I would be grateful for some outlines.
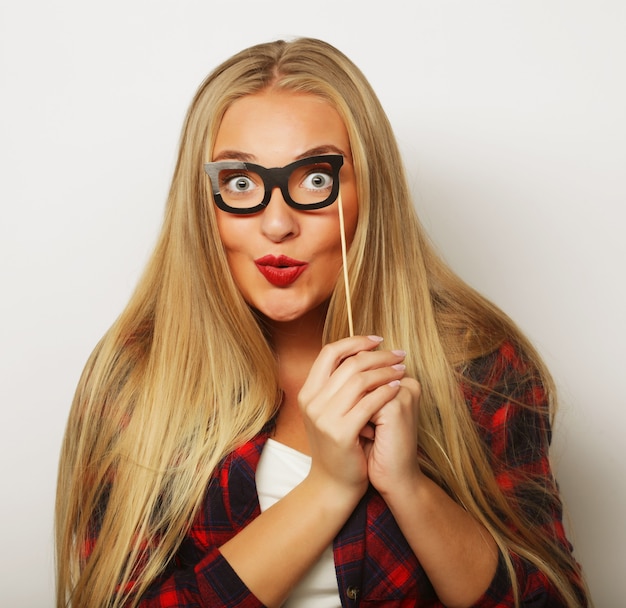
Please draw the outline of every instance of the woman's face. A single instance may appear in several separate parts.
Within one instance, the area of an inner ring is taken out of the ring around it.
[[[315,310],[322,311],[333,290],[342,264],[338,202],[318,210],[298,210],[287,205],[279,188],[274,188],[269,204],[262,211],[249,215],[236,215],[216,208],[218,227],[233,278],[248,304],[273,321],[284,322],[295,320]],[[267,168],[282,167],[302,158],[315,155],[342,154],[345,160],[339,174],[344,214],[346,238],[349,244],[354,236],[358,215],[355,177],[347,131],[338,113],[329,103],[314,95],[287,92],[269,91],[244,97],[233,103],[225,113],[217,135],[212,161],[247,161]],[[321,179],[324,186],[326,177],[315,176],[306,179]]]

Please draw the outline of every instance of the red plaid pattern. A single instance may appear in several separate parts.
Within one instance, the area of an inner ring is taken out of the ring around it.
[[[142,599],[142,608],[187,608],[196,607],[257,608],[263,606],[247,588],[217,549],[260,514],[255,484],[255,470],[268,434],[263,433],[228,456],[215,473],[209,485],[204,502],[173,562]],[[473,381],[463,383],[462,390],[481,437],[489,451],[498,482],[507,494],[531,510],[533,502],[524,482],[528,475],[543,477],[548,485],[553,483],[548,457],[550,430],[546,400],[541,384],[511,345],[505,344],[498,351],[475,361],[464,374]],[[442,607],[427,577],[379,494],[371,487],[334,541],[334,554],[341,601],[344,608],[375,606],[383,608]],[[512,556],[521,586],[522,602],[525,607],[556,607],[564,605],[547,578],[522,558]],[[503,561],[501,561],[489,588],[475,606],[486,608],[513,607],[513,592]],[[547,511],[552,515],[537,522],[537,534],[550,535],[571,551],[563,529],[561,504],[556,500]],[[486,385],[490,390],[476,389],[475,382]],[[95,539],[90,539],[84,548],[87,552]],[[581,589],[581,606],[587,604]],[[579,586],[578,573],[571,574]]]

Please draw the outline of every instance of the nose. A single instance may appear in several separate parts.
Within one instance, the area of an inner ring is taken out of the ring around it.
[[[273,242],[279,243],[299,235],[299,223],[296,211],[289,206],[285,201],[280,188],[274,187],[272,191],[272,195],[268,204],[261,214],[261,230],[266,237]]]

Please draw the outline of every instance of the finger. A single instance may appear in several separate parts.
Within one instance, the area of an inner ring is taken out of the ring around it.
[[[370,426],[370,422],[375,418],[377,413],[396,397],[401,386],[396,380],[376,388],[361,399],[345,414],[344,419],[348,425],[352,425],[357,429],[359,434],[366,436],[370,434],[366,429],[368,426],[372,432],[375,429]]]
[[[369,394],[381,387],[400,380],[405,372],[403,365],[388,365],[384,367],[364,370],[347,376],[345,381],[337,383],[337,388],[333,395],[331,413],[337,416],[343,416]],[[309,415],[315,415],[319,403],[320,413],[325,409],[323,399],[311,404]],[[394,386],[397,392],[401,386]]]
[[[369,421],[375,427],[394,412],[403,419],[408,421],[409,419],[416,418],[421,392],[421,386],[418,381],[409,377],[401,378],[399,389],[392,399],[376,412]]]
[[[357,399],[339,396],[331,403],[319,407],[319,399],[309,409],[306,413],[306,418],[311,424],[308,429],[323,436],[333,438],[333,442],[344,446],[353,445],[362,430],[375,415],[377,411],[394,398],[400,388],[400,381],[396,379],[376,387],[371,391]],[[343,406],[349,401],[349,407]]]
[[[375,437],[375,429],[374,425],[369,421],[361,430],[359,433],[359,437],[365,440],[369,441],[373,441]]]
[[[377,351],[361,351],[343,360],[328,380],[328,386],[331,391],[337,391],[354,377],[368,371],[396,365],[400,369],[404,370],[403,361],[406,355],[403,351],[375,350]]]
[[[362,398],[368,393],[383,385],[399,380],[404,376],[405,366],[399,362],[381,367],[368,368],[360,370],[352,366],[348,374],[336,372],[310,400],[303,398],[302,391],[299,397],[299,404],[302,412],[312,421],[318,420],[322,416],[328,416],[338,419],[351,409]],[[390,357],[385,357],[387,363],[398,360],[398,355]]]
[[[401,381],[401,390],[399,393],[417,405],[421,396],[421,385],[417,379],[410,377],[403,377]]]
[[[313,364],[306,380],[302,388],[301,392],[305,397],[310,394],[314,387],[318,387],[322,385],[345,359],[362,351],[370,351],[375,349],[382,343],[382,338],[375,336],[356,336],[329,343],[323,347]]]

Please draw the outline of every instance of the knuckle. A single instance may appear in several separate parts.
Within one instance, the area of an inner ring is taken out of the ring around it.
[[[354,355],[353,359],[358,362],[362,362],[367,359],[370,354],[369,351],[360,351]]]
[[[306,410],[313,399],[313,395],[309,391],[304,388],[302,388],[297,396],[297,401],[298,405],[301,410]]]
[[[342,442],[342,434],[340,429],[336,422],[337,421],[332,421],[326,418],[320,418],[316,424],[316,430],[328,443],[337,445]]]
[[[418,397],[421,393],[421,384],[415,379],[411,377],[407,377],[402,380],[403,385],[410,391]]]
[[[330,342],[325,344],[322,348],[320,352],[325,355],[333,355],[340,350],[339,343],[337,342]]]
[[[366,373],[357,373],[352,377],[352,381],[354,388],[358,389],[360,393],[367,390],[369,384]]]
[[[318,362],[318,366],[322,366],[322,369],[328,366],[332,367],[342,360],[342,352],[339,344],[335,342],[324,344],[321,349],[316,361]]]

